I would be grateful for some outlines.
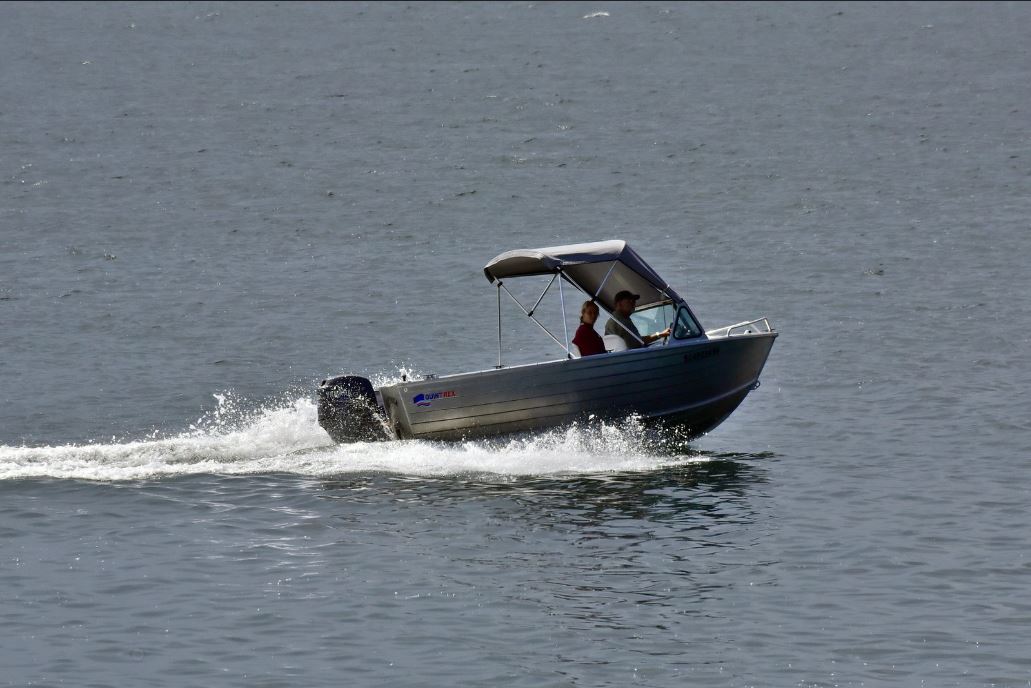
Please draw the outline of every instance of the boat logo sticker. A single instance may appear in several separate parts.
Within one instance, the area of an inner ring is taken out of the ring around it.
[[[416,406],[423,407],[427,407],[431,406],[433,401],[439,399],[452,398],[457,396],[457,392],[453,390],[447,390],[449,391],[435,392],[415,395],[412,399],[412,401]]]

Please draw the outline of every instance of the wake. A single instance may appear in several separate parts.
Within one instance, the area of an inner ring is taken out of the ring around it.
[[[419,476],[475,475],[482,476],[522,476],[644,471],[705,459],[697,455],[672,454],[661,449],[633,419],[617,424],[594,424],[499,440],[456,443],[430,442],[416,440],[335,445],[318,425],[316,403],[308,397],[289,399],[246,411],[246,404],[230,395],[215,395],[218,407],[183,433],[167,437],[154,436],[138,440],[35,447],[0,446],[0,480],[31,478],[52,478],[100,481],[126,481],[201,474],[232,475],[286,473],[320,477],[359,473],[383,472]]]

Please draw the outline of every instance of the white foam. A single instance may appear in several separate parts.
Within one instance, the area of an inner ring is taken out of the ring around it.
[[[0,446],[0,479],[35,478],[45,477],[107,481],[133,480],[195,474],[253,474],[283,472],[315,476],[325,476],[367,472],[384,472],[424,476],[467,474],[511,476],[649,470],[690,460],[685,457],[673,457],[650,450],[640,427],[633,420],[619,425],[592,425],[588,428],[574,427],[524,437],[502,440],[456,443],[404,441],[335,445],[318,425],[315,401],[305,397],[289,400],[248,412],[241,409],[247,405],[229,395],[215,395],[219,408],[177,436],[131,441],[36,447]]]

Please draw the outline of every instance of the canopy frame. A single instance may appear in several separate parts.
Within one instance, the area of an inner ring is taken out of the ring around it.
[[[497,280],[498,296],[498,363],[497,368],[503,368],[502,351],[501,302],[500,295],[502,289],[528,317],[562,348],[566,355],[567,359],[572,359],[573,357],[568,345],[559,339],[533,315],[535,311],[560,274],[556,273],[549,282],[532,308],[527,309],[519,299],[504,285],[502,280]],[[568,331],[566,327],[566,318],[560,280],[559,284],[564,334],[568,343]]]
[[[606,241],[531,249],[512,250],[498,255],[484,267],[484,273],[489,282],[511,278],[562,273],[568,281],[605,307],[610,312],[615,308],[615,295],[624,289],[640,295],[640,307],[645,308],[669,301],[679,304],[685,302],[654,269],[623,240]]]
[[[484,267],[484,273],[489,282],[496,284],[498,305],[498,369],[503,367],[501,296],[502,289],[529,318],[563,349],[568,359],[574,358],[570,347],[562,281],[568,282],[592,301],[626,332],[645,347],[647,343],[615,316],[615,294],[625,289],[641,293],[642,310],[671,304],[689,309],[686,302],[623,240],[607,241],[559,246],[537,249],[508,251],[497,256]],[[557,279],[559,280],[559,294],[563,323],[563,342],[533,315]],[[517,277],[541,276],[551,274],[552,278],[531,307],[527,308],[504,284],[504,280]],[[603,276],[604,263],[609,263]]]

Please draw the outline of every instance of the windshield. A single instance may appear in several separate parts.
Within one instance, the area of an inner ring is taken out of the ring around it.
[[[677,339],[686,339],[696,337],[701,334],[701,328],[697,322],[686,307],[680,307],[676,325],[673,329],[673,337]]]
[[[658,333],[664,331],[673,323],[674,317],[674,308],[673,304],[667,304],[655,306],[649,308],[636,311],[631,315],[631,319],[641,334],[645,336]]]

